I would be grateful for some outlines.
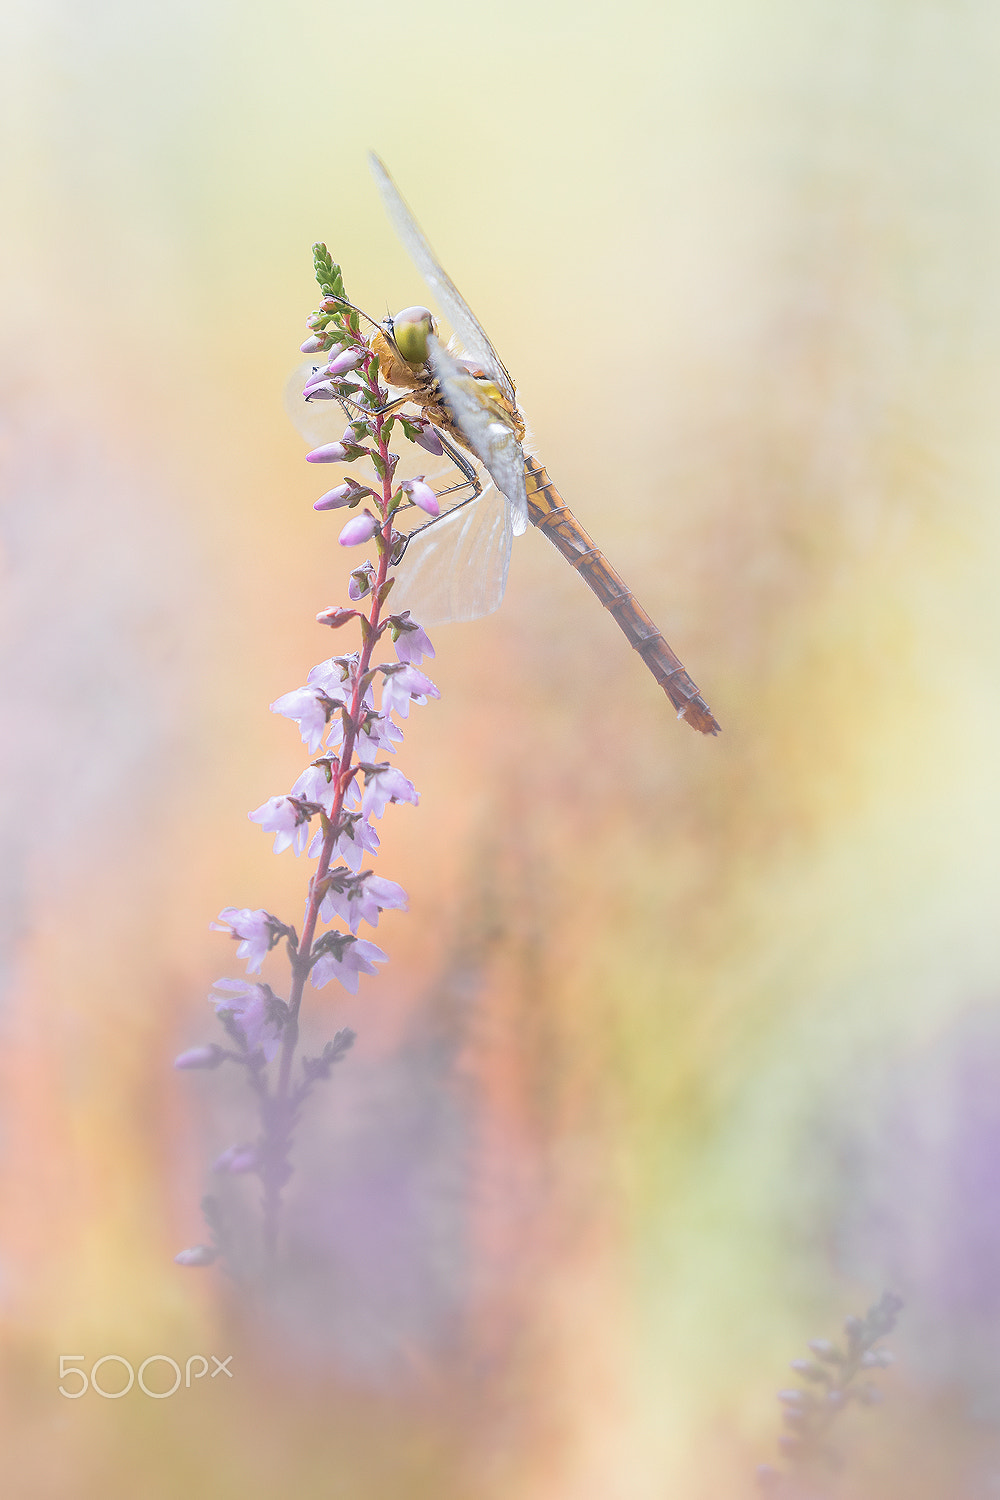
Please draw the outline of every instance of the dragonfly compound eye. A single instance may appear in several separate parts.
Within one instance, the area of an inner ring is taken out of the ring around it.
[[[398,351],[408,364],[419,366],[425,364],[428,358],[428,336],[436,331],[432,314],[426,307],[414,306],[403,310],[392,319],[392,335]]]

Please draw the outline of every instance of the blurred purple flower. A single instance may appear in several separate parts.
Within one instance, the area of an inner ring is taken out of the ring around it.
[[[174,1060],[173,1067],[178,1070],[213,1069],[219,1066],[226,1059],[226,1051],[214,1043],[189,1049],[181,1054]]]
[[[185,1249],[174,1256],[174,1262],[184,1267],[206,1267],[212,1265],[218,1257],[218,1251],[210,1246],[201,1244]]]
[[[376,856],[380,841],[377,834],[364,817],[357,814],[350,814],[344,820],[344,826],[338,838],[333,857],[342,857],[348,866],[355,872],[359,871],[366,852]]]
[[[321,806],[328,816],[332,816],[337,790],[335,772],[328,774],[328,767],[332,769],[340,765],[335,756],[318,758],[300,774],[292,788],[292,795],[305,801]],[[349,811],[361,808],[361,794],[357,784],[357,778],[352,778],[345,791],[344,805]]]
[[[384,675],[381,704],[383,712],[395,711],[402,718],[408,717],[411,700],[421,704],[425,703],[428,697],[439,698],[440,692],[429,678],[412,665],[407,664],[397,668],[383,668]]]
[[[403,614],[393,617],[392,632],[397,657],[400,662],[418,665],[425,656],[434,657],[436,652],[422,627],[410,618],[410,613],[407,609]]]
[[[375,962],[387,962],[387,956],[378,946],[368,941],[345,936],[342,944],[338,944],[339,952],[328,949],[318,958],[311,972],[311,981],[315,989],[323,988],[332,978],[336,978],[345,990],[353,994],[357,993],[360,974],[375,974]]]
[[[413,784],[396,768],[386,765],[379,765],[366,773],[365,786],[362,803],[362,812],[365,817],[381,818],[388,802],[407,802],[417,806],[419,797]]]
[[[287,1009],[267,985],[236,979],[225,978],[216,981],[209,999],[215,1006],[217,1014],[227,1014],[238,1025],[250,1053],[261,1051],[268,1062],[273,1058],[280,1044]]]
[[[230,906],[220,912],[219,919],[210,923],[210,930],[231,931],[232,935],[241,939],[237,951],[237,956],[246,959],[248,973],[258,973],[271,947],[273,933],[285,931],[283,924],[264,910],[238,909]]]
[[[380,912],[386,909],[408,910],[406,891],[397,883],[378,876],[370,871],[355,875],[347,869],[342,868],[331,872],[331,882],[324,897],[321,909],[321,918],[328,923],[338,916],[347,923],[352,933],[356,934],[361,919],[373,926],[377,926]]]
[[[257,1170],[259,1160],[256,1148],[251,1144],[241,1144],[230,1147],[219,1156],[212,1165],[211,1170],[216,1173],[223,1172],[234,1174],[241,1174]]]
[[[284,694],[270,705],[270,711],[298,722],[301,738],[309,750],[314,753],[321,745],[334,701],[322,690],[309,685]]]
[[[275,838],[273,848],[275,853],[280,853],[292,846],[297,856],[305,849],[309,839],[309,812],[289,796],[272,796],[256,810],[248,814],[249,819],[259,824],[265,832],[275,832]]]

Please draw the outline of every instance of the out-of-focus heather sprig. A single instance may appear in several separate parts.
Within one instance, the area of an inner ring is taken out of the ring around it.
[[[830,1439],[830,1430],[837,1417],[851,1402],[869,1407],[882,1399],[880,1390],[866,1376],[893,1363],[893,1354],[873,1346],[894,1328],[903,1303],[899,1296],[886,1291],[863,1318],[851,1316],[845,1320],[845,1341],[839,1346],[824,1338],[808,1341],[813,1358],[792,1360],[791,1367],[808,1385],[779,1391],[787,1431],[778,1438],[790,1467],[786,1473],[768,1464],[757,1469],[758,1484],[763,1493],[784,1500],[812,1500],[821,1493],[822,1476],[839,1467],[842,1458]]]
[[[261,1253],[257,1257],[235,1242],[221,1201],[210,1195],[202,1204],[213,1242],[180,1252],[178,1263],[205,1266],[223,1255],[234,1274],[257,1262],[268,1277],[275,1270],[283,1189],[292,1173],[291,1148],[302,1105],[318,1082],[325,1082],[355,1040],[350,1029],[339,1030],[318,1057],[297,1057],[300,1012],[307,983],[318,990],[335,978],[349,993],[388,956],[374,943],[357,935],[361,921],[375,928],[382,911],[408,905],[403,887],[363,867],[380,845],[374,825],[389,803],[418,801],[413,784],[387,760],[404,735],[392,716],[405,720],[410,708],[440,694],[418,665],[434,651],[423,629],[405,613],[388,613],[393,553],[400,540],[392,525],[397,511],[415,504],[436,515],[438,503],[428,486],[394,482],[398,458],[387,447],[394,422],[413,440],[427,446],[434,434],[421,423],[381,412],[388,396],[379,384],[378,362],[361,333],[358,315],[346,301],[341,273],[323,245],[316,245],[313,260],[324,301],[310,317],[304,352],[325,354],[328,362],[308,378],[303,399],[338,401],[348,422],[342,440],[309,453],[311,463],[368,461],[375,477],[371,484],[348,477],[316,501],[316,510],[355,509],[338,538],[345,547],[374,541],[376,560],[367,559],[352,571],[347,595],[356,607],[330,607],[316,617],[335,631],[356,621],[361,649],[325,660],[310,671],[306,683],[272,703],[272,710],[295,721],[313,759],[285,795],[273,796],[248,816],[273,836],[276,854],[289,848],[316,861],[309,883],[301,932],[267,910],[226,907],[212,927],[235,938],[248,975],[258,975],[270,951],[283,944],[291,968],[286,998],[258,979],[222,978],[210,994],[227,1041],[193,1048],[175,1060],[178,1069],[214,1069],[228,1063],[241,1068],[257,1101],[260,1128],[256,1141],[233,1144],[213,1164],[216,1173],[257,1175],[262,1185]],[[373,662],[377,647],[392,642],[396,660]]]

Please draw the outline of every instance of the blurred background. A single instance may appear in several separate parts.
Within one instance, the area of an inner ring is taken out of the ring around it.
[[[787,1363],[891,1288],[905,1299],[880,1409],[847,1411],[837,1424],[844,1467],[821,1491],[860,1500],[985,1500],[1000,1492],[1000,967],[998,920],[1000,333],[1000,15],[986,0],[708,0],[376,5],[10,0],[2,17],[3,235],[2,1096],[0,1315],[5,1358],[5,1495],[434,1497],[438,1500],[733,1500],[754,1495],[757,1464],[777,1461]],[[171,1256],[206,1236],[198,1208],[215,1155],[254,1130],[246,1099],[225,1073],[173,1073],[174,1054],[217,1036],[207,987],[241,966],[209,922],[224,905],[262,907],[299,922],[308,870],[246,820],[246,811],[288,788],[307,759],[292,727],[267,707],[333,649],[314,613],[345,598],[347,562],[281,401],[315,297],[309,246],[326,240],[355,300],[378,316],[427,295],[388,226],[365,163],[378,150],[512,372],[548,471],[686,662],[724,728],[716,741],[689,732],[583,585],[536,533],[517,543],[505,607],[490,619],[434,632],[440,701],[414,713],[399,762],[423,800],[387,813],[378,871],[409,890],[410,913],[386,913],[376,935],[391,961],[352,998],[333,985],[309,1001],[309,1045],[350,1024],[359,1042],[303,1118],[289,1206],[297,1276],[267,1305],[215,1269],[181,1270]],[[60,1355],[87,1368],[105,1356],[233,1357],[231,1372],[164,1398],[59,1395]]]

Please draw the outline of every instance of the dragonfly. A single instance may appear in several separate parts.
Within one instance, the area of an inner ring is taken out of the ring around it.
[[[477,318],[442,267],[381,160],[372,153],[368,161],[392,225],[463,348],[461,361],[439,341],[434,317],[427,308],[413,307],[385,321],[370,342],[386,385],[403,392],[384,408],[387,412],[412,402],[437,430],[472,490],[471,496],[410,534],[394,602],[407,603],[423,625],[476,618],[498,607],[505,588],[513,538],[525,532],[529,522],[549,539],[600,600],[656,679],[682,720],[701,733],[715,735],[721,729],[692,678],[649,616],[567,506],[539,460],[524,452],[526,425],[517,403],[514,383]],[[455,445],[480,463],[492,482],[484,485]]]

